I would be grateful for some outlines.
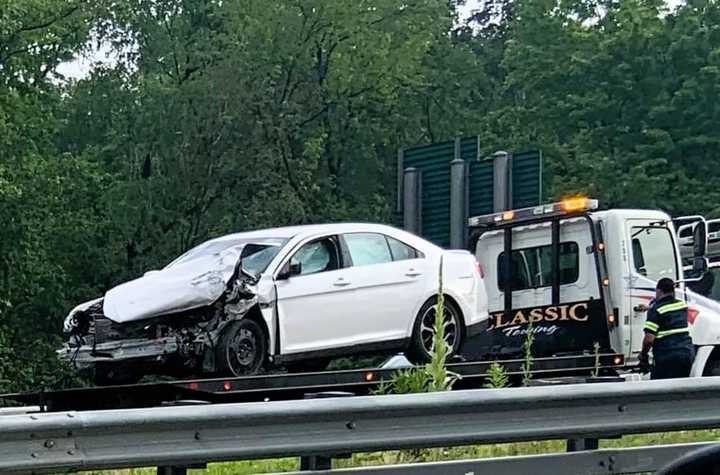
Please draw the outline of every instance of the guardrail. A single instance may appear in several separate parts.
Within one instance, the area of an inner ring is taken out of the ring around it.
[[[0,469],[2,473],[109,469],[147,466],[180,467],[221,461],[296,456],[319,457],[319,461],[349,453],[554,439],[570,439],[590,441],[584,448],[594,448],[593,440],[640,433],[720,428],[720,377],[677,380],[458,391],[424,394],[317,399],[279,402],[165,407],[108,411],[60,412],[0,416]],[[532,474],[568,473],[568,463],[578,474],[576,463],[589,464],[602,471],[582,473],[617,473],[629,467],[651,471],[680,454],[701,447],[693,444],[660,448],[598,450],[541,456],[456,462],[350,470],[346,473],[421,473],[434,474],[471,473],[476,465],[484,470],[506,467],[501,473],[527,473],[523,468],[532,467]],[[318,468],[321,464],[305,463],[305,468]]]

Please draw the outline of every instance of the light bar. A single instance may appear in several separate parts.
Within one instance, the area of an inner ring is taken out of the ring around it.
[[[557,202],[537,206],[473,217],[469,218],[468,223],[470,227],[499,225],[514,222],[521,222],[546,217],[560,216],[577,214],[598,209],[598,200],[581,197],[574,197]]]

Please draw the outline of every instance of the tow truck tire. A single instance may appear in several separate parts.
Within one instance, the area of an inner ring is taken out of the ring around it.
[[[714,359],[707,362],[706,366],[703,372],[705,376],[720,376],[720,359]]]
[[[243,376],[257,374],[263,367],[267,357],[267,338],[261,326],[252,319],[243,319],[228,324],[223,331],[216,347],[216,367],[219,373],[224,376]]]
[[[430,361],[431,357],[428,346],[434,334],[432,332],[435,316],[435,310],[437,306],[437,297],[433,297],[423,305],[418,313],[413,329],[410,346],[406,354],[409,361],[415,365],[424,364]],[[452,346],[448,359],[455,355],[461,346],[463,334],[462,315],[460,311],[453,302],[446,298],[444,300],[444,312],[446,323],[450,318],[453,324],[446,328],[447,334],[446,339]],[[453,336],[452,341],[449,341],[451,332]]]

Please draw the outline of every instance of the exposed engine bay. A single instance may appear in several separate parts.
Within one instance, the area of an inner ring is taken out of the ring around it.
[[[58,351],[60,357],[70,362],[80,375],[92,380],[97,384],[127,384],[138,381],[143,375],[152,373],[179,376],[215,374],[222,370],[215,362],[215,356],[223,332],[229,324],[241,320],[254,311],[259,314],[257,291],[257,277],[243,270],[236,248],[234,250],[235,264],[231,270],[231,274],[218,298],[206,305],[165,314],[121,322],[109,318],[106,313],[108,295],[76,307],[67,317],[64,324],[67,341],[63,348]],[[218,271],[211,276],[214,286],[222,272]],[[199,279],[195,278],[191,284],[197,287]],[[228,255],[224,255],[219,260],[227,262]],[[195,260],[192,266],[203,268]],[[205,291],[209,298],[213,298],[212,294]],[[213,273],[204,272],[205,277]]]

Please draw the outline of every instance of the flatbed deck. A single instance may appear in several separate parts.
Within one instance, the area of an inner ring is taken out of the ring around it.
[[[175,404],[205,404],[270,401],[298,399],[341,392],[345,395],[366,395],[377,389],[381,382],[391,380],[398,369],[375,368],[295,374],[262,375],[247,377],[183,380],[113,386],[72,388],[0,395],[0,407],[13,405],[36,406],[41,412],[74,411],[152,407]],[[597,355],[590,354],[533,359],[532,372],[534,378],[590,375],[596,368],[602,374],[613,374],[624,367],[624,359],[621,354],[606,353]],[[488,370],[493,361],[474,361],[448,364],[446,369],[460,376],[453,389],[472,389],[481,388],[485,382]],[[512,378],[519,380],[522,374],[523,359],[497,360]]]

